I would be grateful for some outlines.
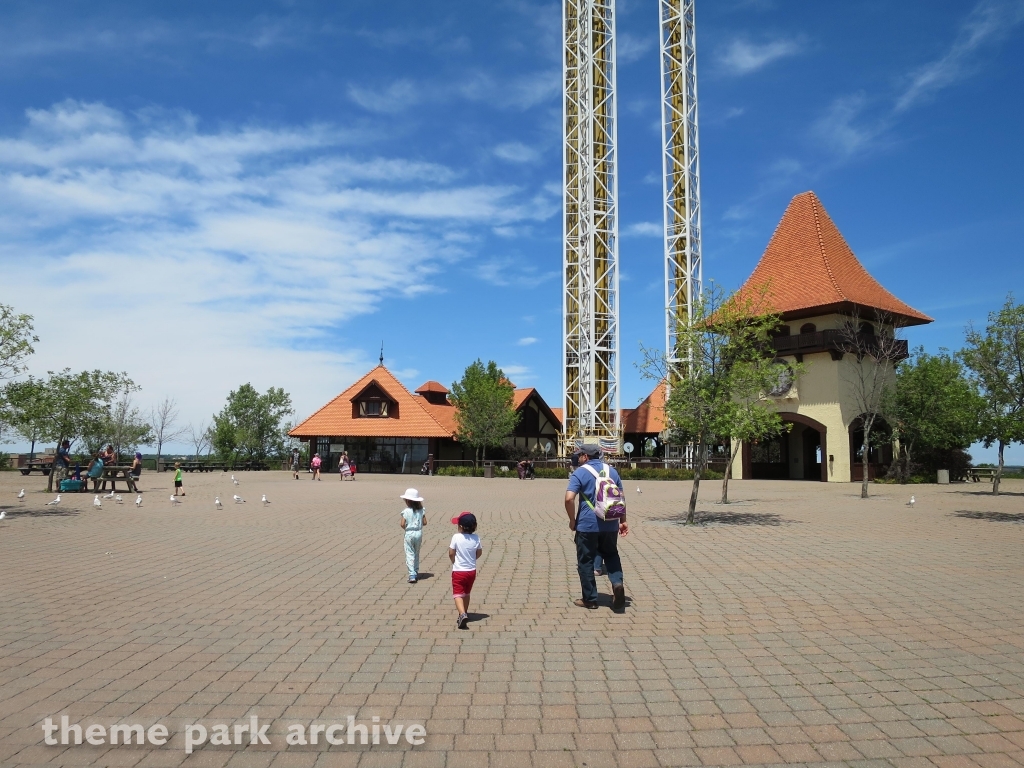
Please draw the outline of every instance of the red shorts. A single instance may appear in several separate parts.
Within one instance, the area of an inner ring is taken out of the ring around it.
[[[452,571],[452,577],[453,597],[466,597],[470,595],[476,576],[476,570],[471,571]]]

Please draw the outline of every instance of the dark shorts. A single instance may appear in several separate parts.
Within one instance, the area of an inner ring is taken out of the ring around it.
[[[174,482],[174,487],[177,488],[181,488],[183,484],[181,480],[177,480],[175,481]]]
[[[453,597],[468,597],[471,593],[472,588],[475,581],[476,571],[453,571],[452,575]]]

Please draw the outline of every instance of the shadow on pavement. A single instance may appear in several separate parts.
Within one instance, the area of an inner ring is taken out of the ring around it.
[[[777,526],[796,523],[800,521],[786,519],[775,513],[741,512],[713,511],[714,512],[697,513],[696,518],[696,525],[738,525]],[[651,518],[651,522],[664,522],[676,525],[686,525],[686,514],[659,518]]]
[[[1024,522],[1024,513],[983,512],[971,511],[958,511],[953,514],[964,519],[984,520],[994,522]]]
[[[68,509],[52,509],[26,510],[7,508],[5,518],[7,520],[23,517],[42,518],[76,516],[80,514],[78,510]]]
[[[992,490],[977,490],[975,491],[959,490],[958,493],[968,495],[976,496],[993,497]],[[1019,492],[1000,490],[999,496],[1007,496],[1024,497],[1024,492]]]

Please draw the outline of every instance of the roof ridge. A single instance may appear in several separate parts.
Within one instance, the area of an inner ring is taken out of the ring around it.
[[[812,211],[814,218],[819,248],[825,268],[832,284],[839,296],[846,300],[849,300],[846,294],[839,286],[833,273],[827,252],[824,245],[818,211],[818,205],[820,201],[813,192],[807,192],[810,198]]]

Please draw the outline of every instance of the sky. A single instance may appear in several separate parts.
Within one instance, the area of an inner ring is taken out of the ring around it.
[[[449,386],[474,359],[495,360],[518,386],[535,386],[553,406],[561,401],[561,87],[560,4],[527,0],[419,2],[125,2],[55,3],[9,0],[0,6],[0,301],[33,315],[40,340],[29,368],[37,375],[62,367],[125,370],[142,388],[137,401],[145,409],[169,395],[178,401],[182,425],[206,420],[242,382],[291,392],[298,420],[307,416],[376,364],[382,343],[385,363],[411,389],[432,378]],[[912,347],[959,349],[967,323],[982,324],[1013,289],[1024,295],[1024,141],[1024,0],[943,1],[698,0],[697,24],[704,275],[733,290],[751,273],[792,195],[813,188],[861,261],[889,291],[936,320],[906,333]],[[617,1],[621,318],[621,405],[632,408],[652,389],[636,370],[640,345],[664,345],[657,0]],[[1024,448],[1013,446],[1007,460],[1024,464]]]

